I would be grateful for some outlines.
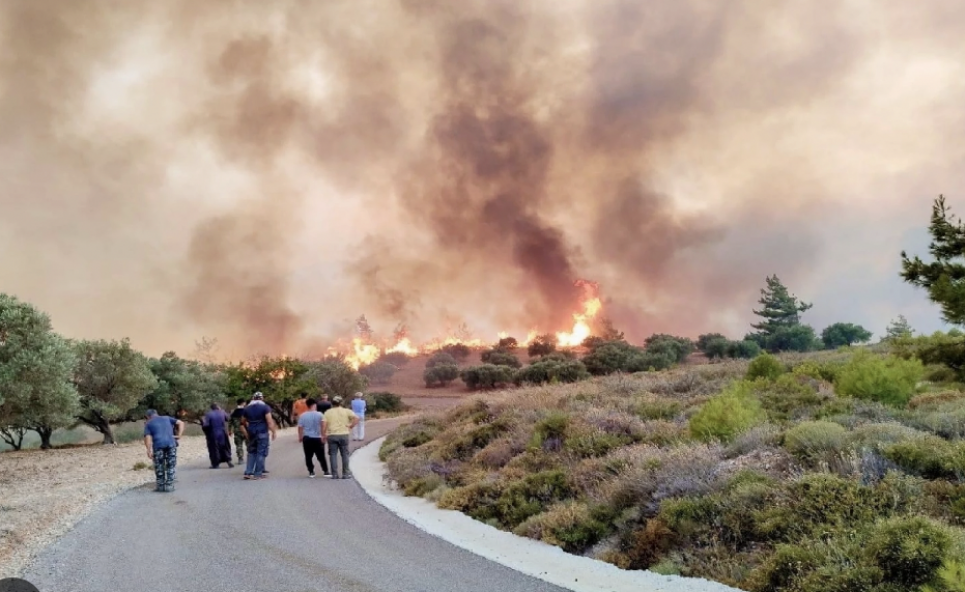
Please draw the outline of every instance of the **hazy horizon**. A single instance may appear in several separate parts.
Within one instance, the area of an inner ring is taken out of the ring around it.
[[[878,336],[901,313],[922,333],[944,328],[937,306],[898,277],[901,250],[927,256],[930,203],[943,193],[956,213],[965,213],[965,148],[957,141],[965,127],[965,5],[949,0],[915,6],[846,0],[827,8],[792,2],[587,0],[543,1],[336,0],[322,4],[161,1],[145,8],[95,0],[10,0],[0,5],[0,207],[0,288],[49,312],[57,330],[72,338],[129,338],[152,356],[171,349],[187,355],[201,337],[216,338],[229,355],[314,352],[351,333],[355,319],[363,313],[382,337],[404,321],[416,343],[465,323],[479,339],[565,329],[577,303],[574,279],[598,281],[608,315],[636,342],[654,333],[745,335],[766,276],[776,273],[795,295],[815,305],[801,319],[818,330],[836,321],[860,323]]]

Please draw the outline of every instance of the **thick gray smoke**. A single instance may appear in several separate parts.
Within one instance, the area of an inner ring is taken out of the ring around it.
[[[629,0],[544,2],[404,0],[246,3],[167,0],[147,8],[99,0],[10,0],[0,5],[0,280],[0,287],[50,311],[58,328],[73,337],[130,337],[153,354],[171,348],[187,353],[200,335],[218,337],[226,355],[301,352],[347,334],[360,313],[386,338],[401,320],[418,341],[465,323],[489,340],[499,331],[565,330],[578,297],[577,278],[599,281],[609,315],[635,339],[656,331],[743,333],[765,274],[777,273],[800,295],[816,303],[810,322],[859,321],[877,330],[898,313],[925,318],[896,276],[898,250],[916,246],[933,195],[961,193],[965,148],[961,148],[965,13],[951,0],[906,9],[857,0],[818,7],[795,2]]]

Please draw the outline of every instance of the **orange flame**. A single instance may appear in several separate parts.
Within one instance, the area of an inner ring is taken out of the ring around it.
[[[576,285],[584,289],[584,295],[581,302],[582,311],[573,315],[574,321],[573,329],[569,332],[557,332],[557,342],[560,347],[573,347],[581,345],[584,340],[592,334],[589,322],[598,314],[602,307],[602,303],[598,295],[598,287],[596,283],[584,280],[577,280]]]

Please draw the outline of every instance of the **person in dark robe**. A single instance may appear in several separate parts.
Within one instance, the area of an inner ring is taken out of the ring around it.
[[[219,468],[221,463],[227,463],[229,468],[233,468],[230,444],[228,436],[230,418],[227,413],[223,411],[217,403],[212,403],[209,410],[202,419],[202,429],[205,435],[212,470]]]

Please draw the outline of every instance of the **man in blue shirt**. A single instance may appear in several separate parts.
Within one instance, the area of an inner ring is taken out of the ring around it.
[[[174,491],[173,481],[174,483],[177,447],[177,442],[184,430],[184,423],[180,420],[166,416],[159,416],[155,410],[151,409],[146,412],[146,421],[144,431],[144,439],[148,458],[154,462],[156,478],[156,491]]]
[[[366,402],[361,392],[356,392],[350,407],[357,417],[358,415],[358,421],[356,425],[352,430],[352,439],[358,441],[364,440],[364,421],[366,409]]]
[[[261,392],[256,392],[251,402],[245,407],[242,418],[242,429],[248,442],[248,458],[244,478],[246,480],[266,478],[265,461],[269,451],[270,440],[275,440],[277,427],[272,417],[271,408],[265,403]]]

